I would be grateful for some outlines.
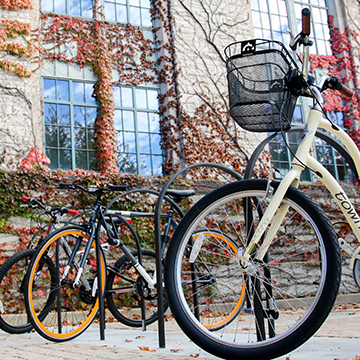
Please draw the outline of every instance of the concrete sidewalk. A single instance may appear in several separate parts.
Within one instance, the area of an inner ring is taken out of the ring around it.
[[[171,319],[165,323],[166,335],[166,349],[158,349],[158,336],[156,323],[148,327],[146,332],[136,329],[126,327],[118,323],[108,323],[104,341],[99,340],[99,329],[95,324],[78,338],[70,342],[60,343],[52,343],[43,339],[35,333],[20,335],[11,335],[0,331],[0,359],[46,360],[50,358],[63,360],[112,359],[117,360],[134,358],[135,359],[180,359],[212,359],[216,358],[198,347],[187,338],[178,327],[175,320]],[[328,319],[314,336],[298,349],[280,358],[282,360],[306,360],[319,359],[323,360],[346,359],[354,359],[360,355],[360,304],[349,303],[335,306]]]

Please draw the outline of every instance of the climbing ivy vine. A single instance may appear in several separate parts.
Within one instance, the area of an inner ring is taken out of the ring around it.
[[[179,78],[181,71],[175,55],[174,20],[171,9],[172,2],[168,0],[153,0],[151,14],[154,25],[154,40],[147,39],[140,28],[129,24],[114,24],[103,20],[102,9],[96,0],[94,0],[94,19],[90,20],[51,13],[41,13],[39,26],[36,37],[29,38],[31,34],[30,24],[12,20],[1,20],[0,39],[0,51],[18,57],[34,58],[36,50],[39,55],[39,61],[59,61],[81,68],[88,66],[97,77],[93,94],[98,104],[98,114],[96,119],[95,134],[98,171],[103,174],[118,172],[117,157],[116,134],[114,124],[114,108],[113,87],[117,84],[137,86],[152,82],[162,84],[165,90],[159,97],[162,132],[162,145],[167,155],[164,167],[166,174],[176,170],[180,163],[189,164],[208,161],[226,163],[241,173],[246,165],[248,155],[227,111],[225,95],[221,94],[222,100],[216,103],[205,91],[197,94],[201,102],[191,115],[186,112],[180,101],[182,95],[179,86]],[[333,26],[333,17],[329,17],[333,56],[323,56],[311,55],[311,69],[319,68],[328,69],[329,73],[339,75],[345,83],[357,85],[357,65],[356,60],[359,56],[357,33],[348,29],[343,33]],[[339,95],[328,93],[325,109],[343,111],[346,119],[345,124],[353,138],[360,148],[360,135],[353,122],[360,119],[359,109],[359,94],[357,90],[351,100],[344,99]],[[28,0],[0,0],[0,6],[5,10],[31,10],[34,5]],[[21,77],[31,76],[31,71],[10,60],[0,59],[0,67]],[[20,36],[23,42],[7,41]]]

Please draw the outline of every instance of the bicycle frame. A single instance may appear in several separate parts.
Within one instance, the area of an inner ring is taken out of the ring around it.
[[[355,144],[348,134],[342,129],[332,124],[324,118],[320,107],[317,105],[310,110],[307,123],[304,130],[302,138],[292,162],[291,169],[282,180],[273,196],[273,189],[270,185],[270,178],[268,189],[266,196],[271,196],[270,203],[261,220],[258,227],[241,257],[241,263],[243,267],[247,267],[253,248],[257,245],[264,234],[268,224],[272,221],[272,225],[265,235],[262,243],[256,255],[256,259],[261,260],[263,259],[282,221],[287,210],[287,206],[283,205],[279,208],[281,202],[290,186],[298,187],[300,180],[301,172],[305,169],[304,165],[314,171],[318,178],[329,191],[339,206],[355,235],[360,240],[360,218],[350,200],[332,174],[311,155],[310,152],[317,128],[321,128],[328,131],[342,142],[349,152],[354,162],[358,173],[360,169],[360,153]],[[352,257],[349,268],[353,269],[355,259],[360,259],[360,245],[355,251],[349,246],[343,245],[340,240],[343,249]],[[318,99],[322,100],[320,92],[315,89]]]

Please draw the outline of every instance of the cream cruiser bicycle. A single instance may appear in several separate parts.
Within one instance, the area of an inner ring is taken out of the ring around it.
[[[316,175],[336,200],[356,236],[360,238],[360,219],[349,199],[342,188],[325,167],[312,157],[310,152],[317,129],[322,128],[339,138],[354,160],[358,174],[360,169],[360,154],[355,144],[347,134],[327,118],[322,109],[323,98],[321,92],[329,88],[338,90],[349,97],[353,94],[334,77],[323,77],[317,86],[307,72],[310,41],[310,11],[303,8],[303,30],[292,42],[291,46],[294,51],[299,44],[304,46],[302,73],[298,68],[290,54],[280,42],[259,39],[234,43],[226,48],[230,104],[230,114],[240,126],[250,131],[263,132],[288,131],[298,95],[313,98],[314,104],[309,114],[303,135],[293,159],[291,169],[280,182],[271,180],[244,180],[226,185],[210,193],[193,206],[185,216],[172,238],[166,258],[165,281],[170,306],[177,321],[183,330],[196,344],[214,355],[228,359],[271,359],[290,352],[310,338],[324,322],[332,307],[338,291],[341,270],[340,251],[337,236],[329,219],[316,202],[297,189],[302,171],[309,169]],[[204,324],[216,321],[218,314],[203,311],[208,303],[220,305],[241,297],[243,301],[241,310],[232,322],[218,331],[209,332]],[[206,228],[208,232],[221,231],[237,245],[235,250],[204,239],[194,239],[193,234],[196,230]],[[198,258],[206,259],[207,255],[215,253],[218,259],[208,266],[217,267],[220,277],[213,280],[211,284],[198,285],[203,273]],[[354,267],[359,268],[359,249],[352,253]]]

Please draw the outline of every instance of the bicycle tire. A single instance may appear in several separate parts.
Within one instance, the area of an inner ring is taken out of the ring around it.
[[[79,265],[89,238],[86,229],[80,226],[68,226],[51,233],[36,250],[28,269],[25,291],[25,306],[31,322],[37,332],[45,339],[56,342],[68,341],[78,336],[89,327],[97,314],[99,305],[97,282],[97,273],[98,269],[96,248],[94,240],[85,264],[80,286],[74,287],[74,283]],[[55,281],[49,281],[49,269],[42,263],[45,256],[50,257],[54,265],[55,273]],[[103,254],[100,249],[102,284],[102,292],[105,288],[106,266]],[[75,258],[68,269],[67,266],[75,245],[79,240],[79,247],[76,251]],[[54,296],[54,300],[50,304],[47,300],[47,295]],[[48,314],[45,318],[39,315],[45,308]],[[36,296],[43,294],[42,299]]]
[[[106,295],[108,308],[116,319],[125,325],[132,327],[143,327],[143,322],[141,312],[141,299],[145,300],[145,325],[149,325],[155,322],[158,318],[156,289],[150,289],[145,282],[145,280],[141,281],[138,273],[133,265],[128,258],[124,255],[109,269],[109,273],[107,279],[107,284]],[[155,251],[146,249],[141,249],[142,261],[142,265],[147,272],[152,276],[154,275],[156,260],[156,255]],[[131,252],[135,258],[138,256],[138,249]],[[164,311],[168,306],[166,299],[164,299]]]
[[[340,251],[334,230],[327,216],[313,200],[297,189],[290,187],[282,201],[287,211],[266,255],[261,261],[250,261],[250,265],[245,269],[241,268],[239,262],[233,262],[233,266],[228,266],[236,255],[231,253],[221,259],[228,268],[227,278],[230,285],[235,278],[235,285],[239,283],[238,278],[244,276],[246,280],[245,304],[236,321],[219,332],[211,332],[203,326],[194,311],[208,298],[202,298],[201,287],[192,291],[200,299],[196,302],[194,296],[188,299],[183,290],[184,278],[189,275],[192,234],[197,229],[217,229],[234,239],[240,249],[244,249],[247,239],[247,228],[252,234],[256,229],[257,223],[267,205],[267,180],[244,180],[229,184],[210,193],[193,206],[185,216],[172,238],[167,254],[165,272],[165,282],[169,304],[176,320],[187,336],[199,346],[210,353],[219,357],[229,359],[271,359],[286,354],[299,346],[312,336],[325,320],[331,309],[339,288],[341,269]],[[200,256],[208,255],[211,264],[214,260],[204,246],[198,246],[194,243]],[[246,218],[255,220],[250,224],[245,222],[244,211],[244,204],[251,204],[246,209]],[[276,190],[278,182],[272,181],[271,186]],[[233,286],[239,296],[240,286]],[[191,276],[196,280],[196,270]]]
[[[0,270],[0,328],[4,331],[11,334],[21,334],[29,331],[33,328],[27,316],[24,298],[25,279],[28,266],[35,251],[34,249],[25,249],[11,256],[2,266]],[[49,258],[44,258],[49,267],[54,267]],[[50,302],[54,301],[50,296],[49,301]],[[45,316],[44,314],[40,316]]]

